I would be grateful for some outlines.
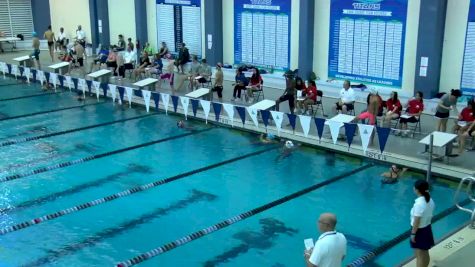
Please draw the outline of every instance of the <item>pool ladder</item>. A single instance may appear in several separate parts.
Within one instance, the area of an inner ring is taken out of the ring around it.
[[[473,177],[464,177],[460,182],[456,192],[454,196],[454,201],[457,208],[470,214],[471,214],[471,220],[470,227],[475,230],[475,208],[471,210],[460,205],[459,199],[459,195],[462,190],[464,185],[467,184],[467,185],[464,191],[467,193],[468,197],[471,202],[475,202],[475,194],[473,190],[472,191],[472,187],[475,183],[475,178]]]

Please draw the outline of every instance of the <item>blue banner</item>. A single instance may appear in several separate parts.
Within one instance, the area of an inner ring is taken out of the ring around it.
[[[62,75],[58,75],[58,77],[60,84],[61,87],[64,87],[64,81],[65,77]]]
[[[118,86],[117,89],[119,92],[119,98],[122,104],[124,102],[124,98],[125,88],[120,86]]]
[[[296,124],[296,120],[297,116],[294,114],[287,114],[289,121],[290,124],[293,130],[294,132],[295,130]]]
[[[344,125],[345,129],[345,133],[348,145],[350,147],[354,138],[354,137],[356,130],[357,124],[349,123],[345,123]]]
[[[103,91],[104,97],[107,97],[108,83],[101,83],[100,86],[101,87]]]
[[[192,109],[194,115],[196,118],[197,111],[199,104],[199,100],[195,99],[191,99]]]
[[[256,65],[254,66],[284,70],[289,69],[290,61],[290,42],[291,20],[291,0],[234,0],[234,63],[238,64],[242,63]]]
[[[215,120],[218,121],[219,121],[220,114],[222,109],[222,104],[220,103],[212,102],[213,107],[215,115]]]
[[[235,106],[236,110],[237,110],[243,124],[243,125],[245,124],[246,116],[246,112],[244,107],[240,106]]]
[[[266,127],[267,127],[269,122],[270,116],[270,111],[266,110],[262,110],[260,111],[263,122],[265,126]]]
[[[462,90],[465,95],[475,95],[475,33],[475,0],[471,0],[470,4],[466,34],[465,46],[462,72],[461,87]]]
[[[91,94],[92,87],[91,89],[92,85],[92,80],[86,80],[85,79],[88,90],[88,93]]]
[[[155,104],[155,107],[157,111],[157,113],[159,108],[160,94],[158,93],[152,92],[151,94]]]
[[[383,153],[384,150],[391,130],[392,129],[388,128],[376,127],[376,128],[378,135],[378,139],[381,153]]]
[[[174,110],[175,114],[177,112],[178,102],[179,99],[178,96],[173,95],[171,96]]]
[[[325,124],[325,120],[326,119],[320,118],[315,117],[315,123],[317,130],[317,132],[319,137],[319,141],[320,141],[322,137]]]
[[[78,79],[76,78],[71,78],[71,79],[73,83],[75,91],[76,90],[78,90]]]
[[[329,58],[329,63],[328,77],[338,79],[346,79],[367,84],[369,83],[379,85],[400,88],[402,83],[402,77],[407,11],[407,0],[331,0]]]

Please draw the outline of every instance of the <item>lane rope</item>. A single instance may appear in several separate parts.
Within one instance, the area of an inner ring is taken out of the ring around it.
[[[91,201],[65,209],[56,212],[19,223],[0,229],[0,235],[3,235],[23,229],[51,220],[86,209],[121,198],[156,187],[202,172],[224,165],[267,152],[279,148],[278,145],[264,150],[257,151],[220,162],[200,168],[174,176],[143,185],[134,187],[114,194]]]
[[[60,94],[61,93],[50,92],[48,93],[42,93],[30,95],[21,96],[9,98],[0,99],[0,102],[16,100],[30,98],[45,96],[56,94]]]
[[[130,259],[117,264],[116,267],[127,267],[135,265],[159,255],[167,252],[190,242],[217,231],[248,218],[267,210],[313,191],[319,188],[330,184],[374,166],[373,164],[367,164],[356,169],[339,175],[301,190],[273,201],[261,206],[235,216],[198,231],[185,236],[179,239],[156,248]]]

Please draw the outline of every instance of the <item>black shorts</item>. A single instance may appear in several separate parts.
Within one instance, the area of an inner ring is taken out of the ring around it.
[[[409,118],[402,118],[401,116],[400,121],[400,123],[406,124],[409,123],[417,123],[419,121],[416,117],[412,116]]]
[[[73,60],[73,63],[77,63],[82,67],[84,65],[84,61],[83,60],[85,59],[81,58],[76,59],[78,60]]]
[[[37,60],[39,60],[40,51],[39,49],[35,49],[33,53],[29,55],[31,56],[29,57],[33,57]]]
[[[54,43],[54,41],[48,41],[47,43],[49,48],[53,47]]]
[[[435,114],[435,117],[442,119],[444,119],[448,118],[450,114],[449,112],[445,113],[437,111]]]
[[[198,82],[201,83],[207,83],[208,81],[203,77],[202,77],[198,79]]]
[[[212,90],[213,92],[216,91],[218,95],[219,98],[223,98],[222,97],[223,86],[215,86]]]
[[[415,236],[415,240],[414,244],[410,239],[410,244],[411,248],[414,248],[424,250],[428,250],[435,245],[432,229],[430,224],[427,227],[421,228],[418,229]]]
[[[56,41],[57,45],[62,46],[65,44],[65,40],[64,39],[62,40],[58,40]]]
[[[117,68],[117,62],[107,62],[107,67],[112,68]]]
[[[342,110],[342,107],[343,105],[347,107],[347,110],[352,110],[354,109],[354,105],[351,103],[345,103],[342,105],[341,106],[339,102],[337,102],[336,105],[337,110]]]
[[[474,137],[473,134],[473,133],[475,130],[475,129],[473,129],[468,132],[469,136]]]
[[[295,100],[294,95],[286,94],[284,95],[282,95],[278,100],[279,102],[283,102],[289,100],[290,102],[294,102]]]

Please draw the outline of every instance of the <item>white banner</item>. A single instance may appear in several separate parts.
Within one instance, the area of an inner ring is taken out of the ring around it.
[[[79,78],[78,81],[78,86],[81,91],[82,89],[83,95],[84,99],[85,97],[86,87],[87,87],[85,79],[83,79]]]
[[[299,115],[300,123],[302,127],[304,134],[305,137],[308,137],[309,132],[310,128],[311,118],[310,116],[303,115]]]
[[[37,80],[39,80],[41,85],[44,85],[42,84],[46,81],[45,80],[44,72],[40,70],[38,70],[37,73]]]
[[[114,104],[115,104],[115,100],[117,95],[117,85],[111,84],[107,85],[109,86],[109,90],[111,93],[112,99]]]
[[[369,144],[369,142],[371,138],[374,127],[373,125],[359,124],[358,123],[358,128],[360,135],[361,140],[364,153],[365,155]]]
[[[336,144],[338,137],[340,129],[343,125],[343,124],[344,123],[335,121],[329,120],[327,120],[328,126],[329,126],[332,138],[334,144]]]
[[[185,117],[186,120],[187,118],[188,111],[189,105],[189,98],[184,96],[181,96],[179,97],[182,105]]]
[[[131,107],[132,97],[133,92],[133,88],[127,87],[125,87],[125,89],[128,101],[129,101],[129,107]]]
[[[24,75],[26,78],[28,83],[30,83],[30,75],[31,71],[30,68],[25,67],[24,70]]]
[[[141,90],[142,92],[142,96],[143,96],[146,108],[146,111],[149,112],[150,103],[151,93],[150,91],[146,90]]]
[[[282,127],[282,125],[284,114],[282,112],[276,111],[270,111],[273,119],[276,125],[277,131],[278,131],[278,135],[280,136],[280,132]]]
[[[200,100],[200,103],[203,108],[205,115],[205,119],[207,124],[207,120],[209,115],[211,103],[210,101],[202,100]]]
[[[98,101],[99,100],[100,90],[100,82],[96,81],[92,81],[93,86],[95,90]]]
[[[3,73],[3,78],[5,79],[6,77],[6,75],[5,77],[6,73],[8,70],[7,66],[5,62],[0,62],[0,71],[4,72]]]
[[[256,127],[258,127],[258,123],[257,114],[258,113],[257,109],[252,108],[248,107],[246,108],[250,116]]]
[[[13,65],[12,63],[11,67],[11,71],[12,73],[15,77],[17,80],[17,77],[19,74],[18,66],[17,65]]]
[[[166,114],[168,114],[168,110],[169,106],[170,96],[169,94],[161,93],[160,94],[163,104]]]
[[[57,80],[58,82],[58,77],[56,73],[50,73],[50,78],[52,85],[53,83],[54,89],[56,92]]]
[[[231,125],[233,128],[234,124],[234,106],[232,104],[224,103],[223,102],[223,107],[227,114],[229,119],[231,121]]]

